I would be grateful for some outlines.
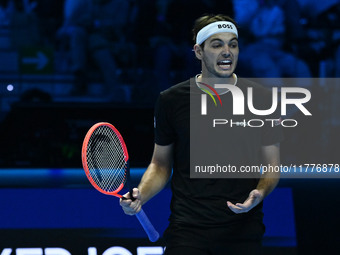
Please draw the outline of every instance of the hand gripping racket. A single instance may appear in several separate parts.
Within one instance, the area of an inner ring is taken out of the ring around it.
[[[114,196],[125,199],[122,195],[118,194],[123,188],[129,176],[129,158],[127,148],[121,135],[117,129],[109,123],[101,122],[92,126],[87,133],[82,146],[82,163],[87,177],[92,185],[99,191],[105,194]],[[155,229],[144,212],[143,209],[135,215],[147,234],[151,242],[157,241],[159,237],[159,233]]]

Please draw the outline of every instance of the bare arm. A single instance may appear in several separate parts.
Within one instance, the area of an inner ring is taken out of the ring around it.
[[[228,206],[233,212],[238,213],[244,213],[249,211],[257,205],[268,195],[272,192],[277,185],[280,177],[280,172],[269,171],[262,174],[261,178],[256,188],[257,189],[252,190],[249,195],[245,202],[241,203],[232,204],[231,202],[227,202]],[[272,167],[279,166],[280,162],[280,148],[278,143],[273,145],[265,146],[262,147],[262,152],[264,164],[272,166]]]
[[[141,206],[149,200],[155,195],[162,190],[167,183],[170,177],[172,169],[172,155],[173,145],[162,146],[155,144],[153,156],[150,164],[144,174],[138,187],[133,189],[133,197],[137,199],[133,201],[129,199],[127,200],[120,200],[120,204],[126,214],[133,215],[141,210]],[[129,198],[129,193],[124,195]]]
[[[141,194],[142,204],[146,203],[150,199],[164,188],[170,177],[172,169],[172,145],[165,146],[155,145],[154,153],[151,162],[142,178],[138,188]]]
[[[257,190],[261,191],[263,194],[263,198],[264,198],[272,192],[277,185],[279,181],[280,175],[280,171],[276,172],[272,171],[267,171],[269,172],[264,173],[261,178],[257,186]],[[274,144],[276,145],[264,146],[262,148],[262,152],[264,163],[265,165],[269,165],[274,167],[280,165],[280,149],[279,144]]]

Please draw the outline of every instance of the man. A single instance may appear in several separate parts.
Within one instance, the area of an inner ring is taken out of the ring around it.
[[[215,84],[234,84],[244,90],[249,86],[254,87],[254,93],[260,93],[267,96],[265,89],[250,82],[243,83],[239,82],[234,72],[236,67],[239,53],[236,23],[229,16],[219,15],[202,17],[196,20],[193,32],[196,43],[194,49],[196,57],[201,61],[202,73],[196,76],[196,80],[193,84],[188,81],[178,84],[161,93],[155,108],[155,146],[152,159],[138,187],[133,190],[133,196],[136,200],[121,200],[120,204],[126,214],[133,215],[138,212],[145,203],[160,191],[167,183],[173,170],[171,181],[172,193],[170,224],[164,234],[166,245],[165,254],[171,255],[230,254],[260,254],[261,248],[261,241],[264,231],[262,220],[262,201],[277,185],[279,178],[279,173],[266,173],[259,179],[250,178],[196,179],[190,178],[190,150],[196,149],[190,146],[190,95],[194,89],[199,90],[201,84],[206,84],[213,79]],[[279,143],[281,139],[281,133],[279,127],[249,130],[248,127],[229,128],[227,132],[222,133],[221,142],[225,159],[239,166],[243,164],[257,164],[262,160],[263,164],[279,165]],[[227,105],[232,101],[227,90],[220,89],[219,93]],[[131,194],[125,194],[129,198]]]

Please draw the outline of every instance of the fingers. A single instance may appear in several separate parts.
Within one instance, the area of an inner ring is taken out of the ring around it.
[[[140,192],[137,188],[133,188],[132,190],[132,194],[133,198],[141,200],[140,199]]]
[[[139,190],[136,188],[134,188],[132,192],[132,197],[136,199],[132,200],[131,201],[131,196],[130,192],[127,193],[122,196],[125,198],[127,199],[120,198],[120,204],[125,214],[130,215],[134,215],[140,211],[142,206],[142,205],[141,201],[140,196],[141,198]]]
[[[228,207],[235,213],[245,213],[247,212],[254,207],[254,199],[256,199],[252,196],[249,196],[245,202],[243,203],[238,203],[234,204],[229,201],[227,203]]]
[[[244,206],[244,205],[237,203],[238,204],[234,204],[229,201],[227,201],[227,204],[230,210],[237,214],[242,213],[248,212],[247,207]]]
[[[242,213],[246,213],[248,212],[257,205],[263,200],[263,194],[257,190],[252,190],[254,191],[251,191],[248,197],[245,201],[244,203],[238,203],[234,204],[229,201],[227,201],[227,204],[230,210],[237,214]]]

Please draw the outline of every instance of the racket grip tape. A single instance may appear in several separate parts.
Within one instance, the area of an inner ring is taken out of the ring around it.
[[[140,223],[144,229],[149,238],[150,241],[153,242],[157,241],[159,238],[159,233],[157,232],[147,216],[142,209],[141,211],[136,214],[136,216]]]

